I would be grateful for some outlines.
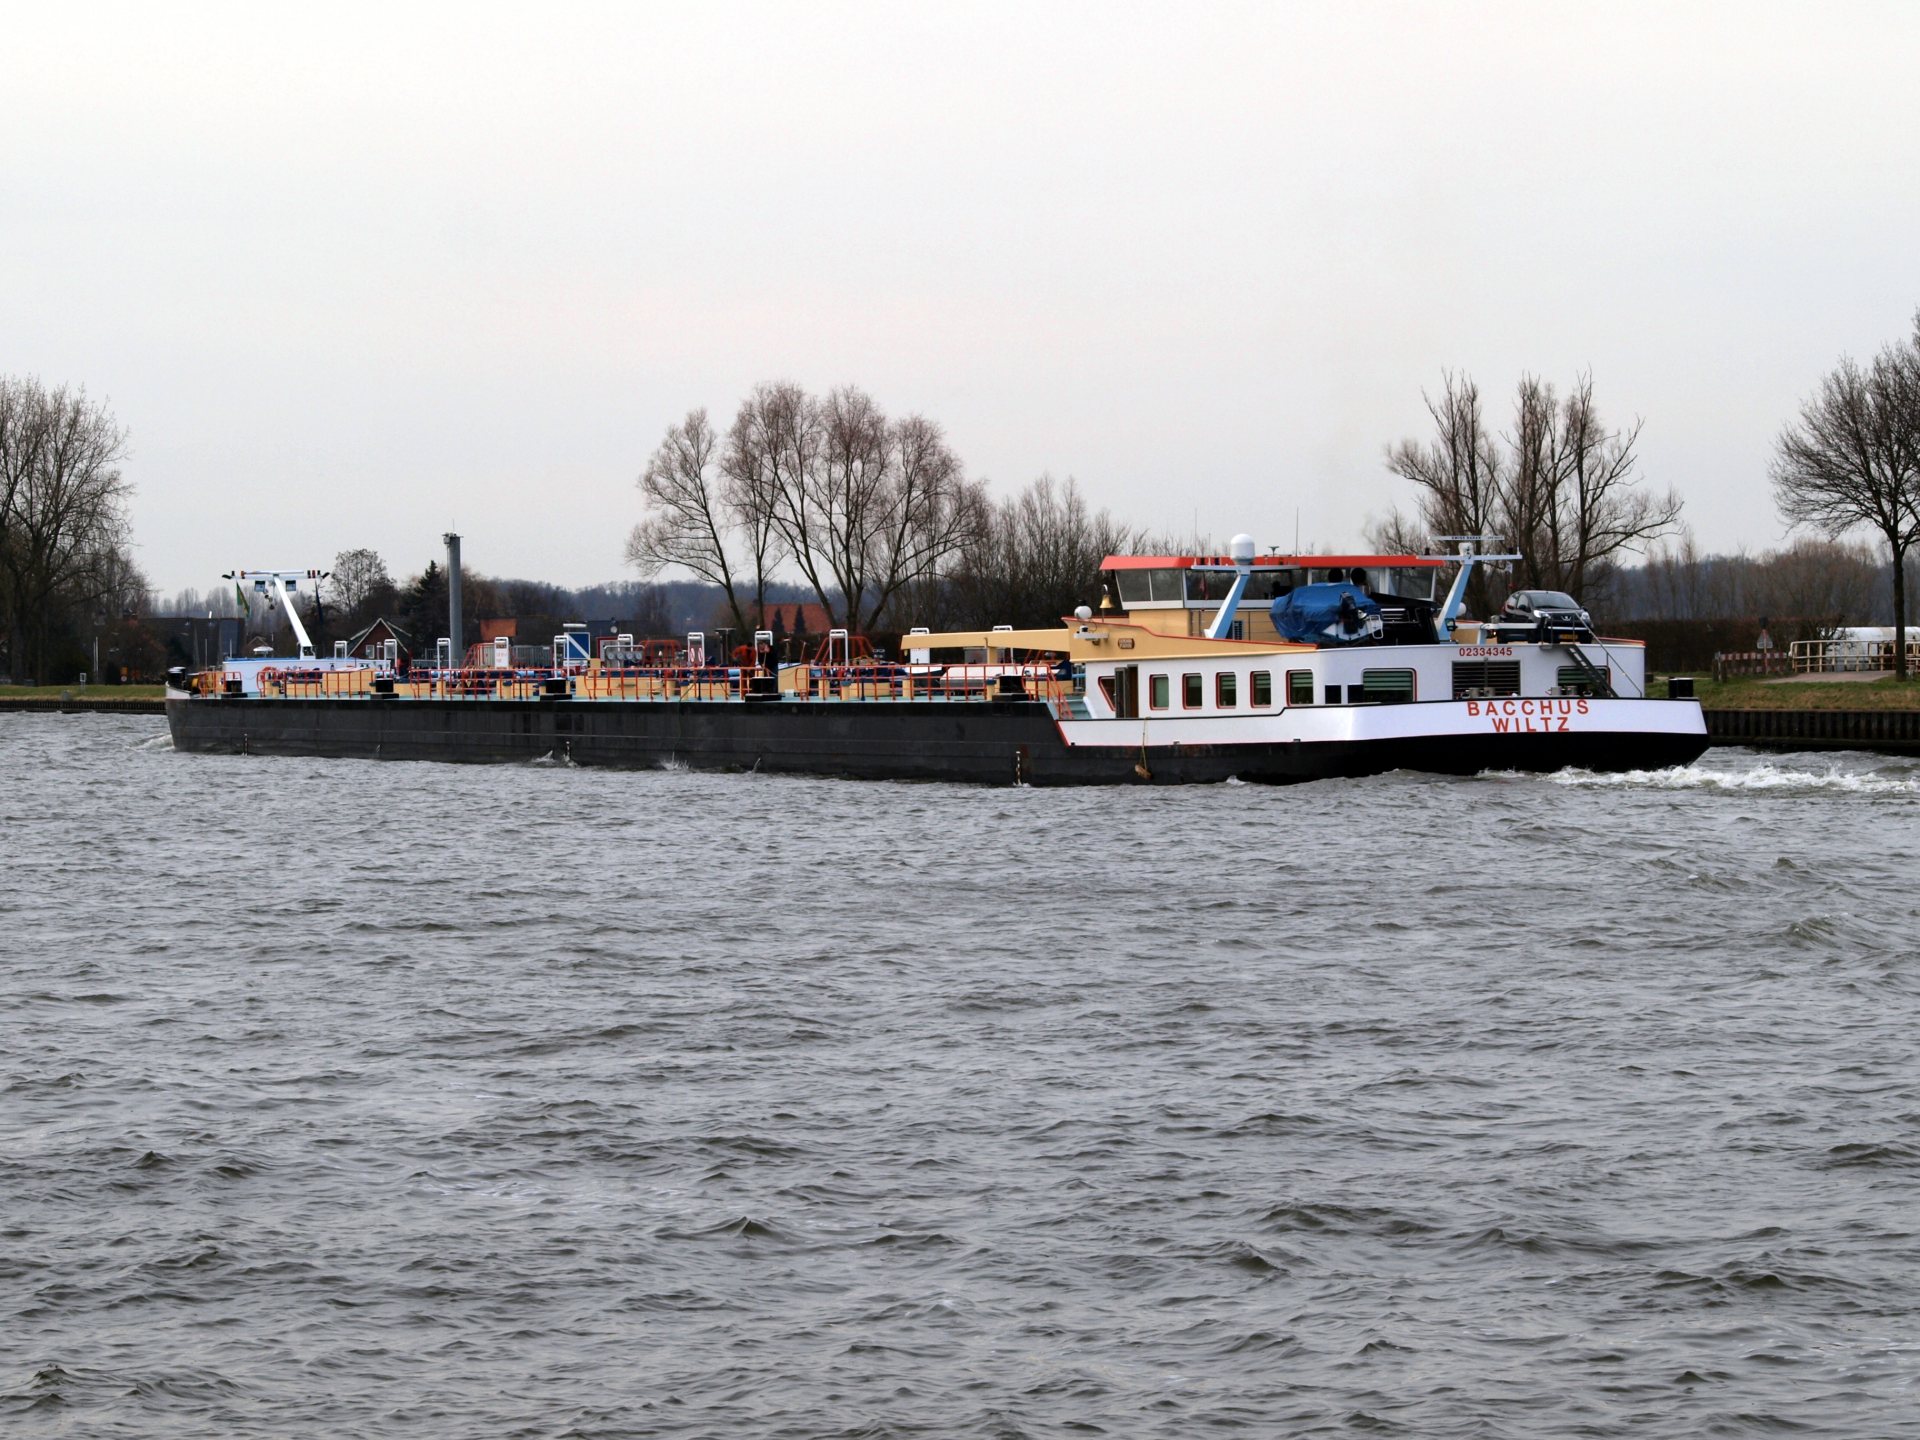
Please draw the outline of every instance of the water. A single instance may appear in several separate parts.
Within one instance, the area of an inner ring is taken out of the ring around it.
[[[1075,793],[531,767],[480,768],[175,755],[157,720],[8,716],[0,728],[0,1422],[8,1436],[551,1436],[1920,1435],[1920,1067],[1914,1062],[1919,765],[1882,758],[1713,754],[1691,772]]]

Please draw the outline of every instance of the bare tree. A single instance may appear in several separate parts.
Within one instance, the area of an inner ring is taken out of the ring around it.
[[[1422,394],[1435,428],[1435,438],[1425,446],[1407,439],[1387,451],[1387,469],[1416,485],[1419,516],[1431,536],[1492,534],[1500,518],[1504,458],[1486,430],[1478,387],[1467,375],[1444,371],[1442,394],[1438,399]],[[1473,613],[1484,615],[1488,609],[1488,582],[1483,568],[1476,571],[1469,585],[1468,604]]]
[[[817,401],[794,383],[758,385],[742,404],[722,446],[700,410],[669,432],[639,482],[649,510],[628,541],[628,558],[647,576],[674,565],[721,587],[736,625],[745,632],[761,620],[776,563],[791,561],[834,623],[865,631],[878,627],[898,598],[939,576],[953,563],[986,515],[982,487],[969,481],[937,424],[917,415],[892,423],[868,394],[848,385]],[[752,608],[743,603],[747,570],[752,572]]]
[[[17,509],[33,474],[39,466],[48,426],[45,390],[36,379],[0,376],[0,631],[6,635],[10,678],[21,679],[25,663],[25,617],[20,611],[11,569],[16,557]]]
[[[1437,434],[1426,446],[1407,440],[1388,451],[1388,468],[1417,485],[1419,518],[1433,534],[1496,534],[1520,556],[1518,577],[1523,585],[1586,593],[1603,588],[1621,556],[1673,531],[1682,503],[1671,491],[1656,494],[1639,486],[1637,449],[1640,421],[1623,430],[1608,430],[1596,410],[1591,374],[1582,374],[1566,397],[1537,376],[1523,376],[1516,389],[1513,428],[1497,440],[1486,432],[1477,386],[1467,377],[1448,372],[1441,398],[1426,400]],[[1487,583],[1477,571],[1468,594],[1468,607],[1484,615],[1492,602]],[[1399,531],[1408,528],[1396,510],[1390,517]]]
[[[1559,408],[1554,386],[1535,377],[1523,375],[1516,391],[1513,433],[1506,437],[1512,462],[1502,480],[1497,506],[1499,528],[1505,541],[1519,554],[1518,573],[1522,585],[1539,588],[1563,588],[1559,562],[1562,551],[1564,458]]]
[[[333,591],[342,612],[349,615],[357,614],[362,607],[382,593],[393,589],[393,580],[382,557],[374,549],[357,548],[340,552],[334,558],[330,571]],[[476,607],[475,614],[483,613]]]
[[[1671,533],[1679,519],[1683,504],[1671,489],[1659,494],[1638,487],[1636,446],[1643,422],[1636,420],[1624,430],[1609,430],[1601,421],[1593,400],[1593,382],[1590,373],[1582,374],[1562,406],[1555,496],[1551,534],[1559,588],[1582,593],[1601,581],[1623,552],[1642,549],[1650,541]]]
[[[1637,486],[1639,420],[1624,430],[1608,430],[1594,405],[1592,375],[1583,373],[1563,400],[1551,384],[1531,376],[1522,377],[1516,394],[1514,429],[1507,439],[1512,458],[1505,471],[1500,507],[1501,532],[1520,555],[1520,576],[1525,585],[1565,590],[1587,597],[1604,588],[1622,553],[1639,549],[1673,531],[1683,506],[1671,490],[1658,494]]]
[[[1879,564],[1868,546],[1803,536],[1790,546],[1766,556],[1750,567],[1746,613],[1768,616],[1777,641],[1810,640],[1827,636],[1840,626],[1871,620]]]
[[[792,383],[759,386],[744,404],[730,434],[726,468],[742,524],[768,526],[772,550],[791,560],[834,622],[862,631],[876,627],[902,590],[925,580],[952,560],[981,513],[977,487],[970,485],[936,423],[916,415],[891,423],[868,394],[848,385],[817,401]]]
[[[867,568],[865,629],[877,625],[903,588],[927,584],[948,570],[987,524],[988,504],[984,483],[967,481],[962,465],[936,423],[915,414],[891,425],[888,435],[892,472]]]
[[[0,494],[8,502],[0,539],[0,588],[4,588],[13,678],[23,678],[30,660],[47,664],[55,611],[61,605],[96,608],[108,599],[124,567],[128,529],[124,507],[132,489],[120,470],[128,436],[103,404],[90,400],[83,389],[48,389],[35,379],[7,381],[0,409],[10,412],[0,433]]]
[[[1655,618],[1698,619],[1707,617],[1707,565],[1699,551],[1696,539],[1690,527],[1681,526],[1672,544],[1661,543],[1649,552],[1645,566],[1648,587],[1647,608]]]
[[[1070,478],[1062,485],[1043,474],[1017,495],[1003,498],[967,543],[951,584],[960,621],[981,627],[1002,622],[1022,627],[1051,625],[1071,613],[1077,605],[1098,601],[1101,564],[1110,555],[1129,553],[1146,543],[1146,536],[1115,521],[1107,510],[1092,512],[1076,482]]]
[[[48,430],[47,394],[38,380],[0,375],[0,554],[6,553],[14,532],[17,509],[29,480],[39,466]]]
[[[628,597],[627,617],[633,633],[640,636],[664,636],[673,629],[673,619],[666,595],[661,586],[651,583],[639,588]]]
[[[1920,316],[1916,316],[1914,337],[1885,347],[1865,369],[1848,357],[1821,381],[1818,391],[1802,405],[1798,421],[1785,428],[1777,440],[1772,477],[1776,506],[1790,526],[1806,526],[1833,539],[1859,528],[1871,528],[1886,546],[1891,560],[1894,623],[1903,641],[1894,645],[1896,678],[1906,680],[1906,557],[1920,537]]]
[[[1363,529],[1364,538],[1371,551],[1383,555],[1419,555],[1427,553],[1433,541],[1427,528],[1417,517],[1408,515],[1394,505],[1383,518],[1368,520]]]
[[[809,571],[822,602],[832,612],[835,595],[820,586],[817,575],[828,575],[845,608],[845,623],[857,632],[867,629],[874,589],[884,583],[879,571],[898,516],[900,470],[896,467],[891,425],[871,397],[856,387],[844,386],[831,391],[818,408],[822,449],[805,489],[816,525],[810,537],[817,551]]]
[[[828,518],[821,510],[821,472],[825,435],[819,403],[793,382],[762,383],[745,399],[730,431],[726,460],[730,502],[736,515],[758,541],[769,565],[775,556],[789,557],[825,604],[834,582],[823,561]]]
[[[737,591],[738,566],[732,553],[733,512],[722,490],[715,457],[719,442],[703,408],[697,408],[668,431],[637,482],[648,506],[648,513],[629,535],[625,558],[649,579],[668,566],[677,566],[721,587],[736,626],[743,634],[751,631]]]
[[[1421,518],[1436,534],[1487,534],[1496,521],[1501,501],[1503,458],[1485,428],[1478,386],[1466,375],[1444,372],[1442,394],[1438,399],[1422,394],[1435,426],[1435,439],[1424,446],[1408,439],[1388,450],[1387,468],[1416,485]]]
[[[776,522],[776,503],[790,457],[790,434],[796,425],[805,430],[807,399],[797,385],[759,385],[737,412],[720,465],[723,476],[722,498],[733,521],[741,530],[754,579],[753,628],[764,628],[768,582],[782,553],[781,533]]]

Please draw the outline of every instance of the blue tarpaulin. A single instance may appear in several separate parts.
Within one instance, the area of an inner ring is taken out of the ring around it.
[[[1272,621],[1281,638],[1289,642],[1331,645],[1351,643],[1380,636],[1383,626],[1379,605],[1363,591],[1350,583],[1321,583],[1302,586],[1274,600],[1271,609]]]

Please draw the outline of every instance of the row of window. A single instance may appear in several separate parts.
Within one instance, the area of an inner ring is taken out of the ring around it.
[[[1363,670],[1361,685],[1343,687],[1346,703],[1409,703],[1415,699],[1415,675],[1411,669]],[[1314,675],[1310,670],[1286,671],[1287,705],[1308,706],[1314,704]],[[1217,672],[1214,677],[1213,708],[1225,710],[1239,708],[1239,676],[1233,672]],[[1247,676],[1250,708],[1270,708],[1273,704],[1274,688],[1272,671],[1253,671]],[[1204,708],[1204,675],[1197,673],[1181,674],[1181,709],[1192,710]],[[1149,675],[1148,699],[1151,710],[1170,710],[1172,677],[1166,674]],[[1344,695],[1341,685],[1327,685],[1324,704],[1340,704]],[[1111,705],[1114,698],[1111,678],[1102,678],[1101,684]]]
[[[1227,709],[1237,708],[1239,701],[1239,676],[1234,672],[1219,672],[1214,677],[1214,704],[1216,708]],[[1249,676],[1249,699],[1251,707],[1264,708],[1273,705],[1273,677],[1271,671],[1254,671]],[[1195,672],[1181,675],[1182,709],[1203,708],[1204,676]],[[1164,674],[1154,674],[1149,677],[1149,704],[1152,709],[1162,710],[1170,708],[1171,676]],[[1309,694],[1312,679],[1308,674]]]

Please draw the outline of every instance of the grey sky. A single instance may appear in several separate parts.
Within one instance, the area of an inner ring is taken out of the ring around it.
[[[1902,334],[1920,300],[1920,5],[656,5],[6,5],[0,133],[0,370],[84,383],[132,428],[139,558],[159,587],[205,586],[233,565],[323,565],[342,547],[374,545],[400,574],[422,565],[451,521],[480,570],[576,583],[619,577],[638,469],[668,423],[703,403],[722,425],[756,380],[863,384],[888,408],[936,417],[973,471],[1004,491],[1051,470],[1130,521],[1287,543],[1344,546],[1405,490],[1380,465],[1385,443],[1425,430],[1420,394],[1452,366],[1478,377],[1500,414],[1522,369],[1563,381],[1589,365],[1610,418],[1643,417],[1647,476],[1681,490],[1700,540],[1715,548],[1778,542],[1764,471],[1771,438],[1826,367]]]

